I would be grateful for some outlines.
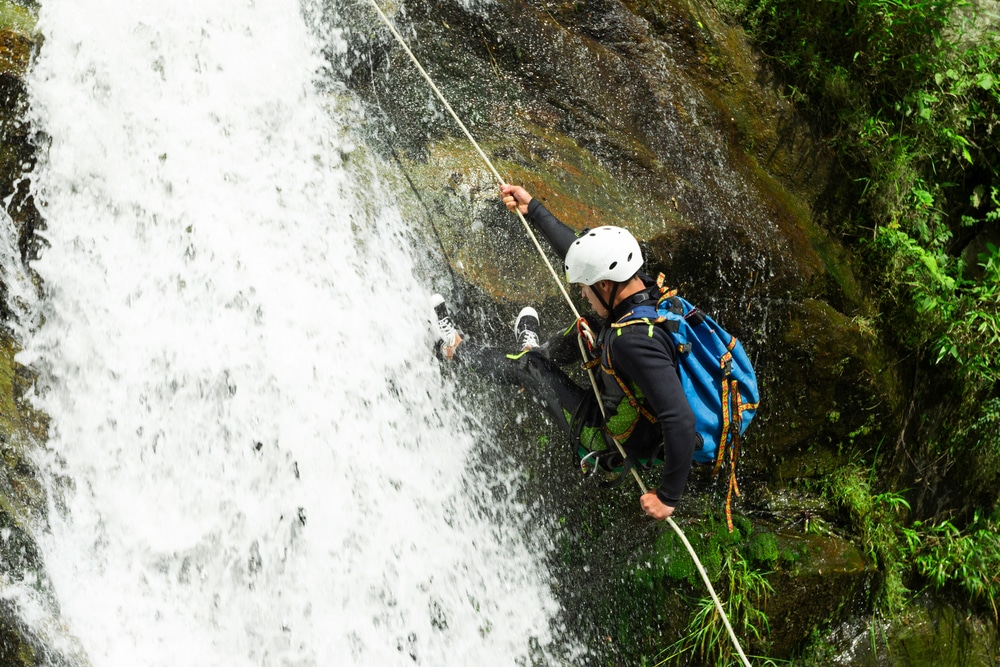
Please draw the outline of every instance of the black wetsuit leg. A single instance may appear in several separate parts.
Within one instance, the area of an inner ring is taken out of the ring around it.
[[[593,450],[606,448],[607,444],[604,439],[604,420],[594,392],[590,387],[581,387],[563,371],[561,367],[581,363],[580,350],[575,328],[571,327],[551,337],[541,346],[523,354],[509,356],[496,348],[476,344],[472,341],[466,341],[456,350],[456,360],[473,369],[476,373],[497,383],[524,388],[533,399],[540,404],[559,430],[567,435],[574,456],[583,457]]]
[[[549,416],[562,431],[575,440],[578,434],[573,434],[573,416],[581,414],[581,406],[588,401],[588,392],[571,379],[558,365],[543,354],[533,350],[512,359],[498,349],[490,347],[477,347],[473,344],[464,343],[455,355],[458,360],[466,363],[478,373],[498,383],[522,387],[543,406]]]

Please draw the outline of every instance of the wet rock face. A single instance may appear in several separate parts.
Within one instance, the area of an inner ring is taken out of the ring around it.
[[[46,507],[44,493],[36,478],[35,469],[28,456],[30,449],[45,440],[46,419],[31,409],[23,399],[33,381],[26,369],[14,361],[16,345],[6,332],[0,331],[0,476],[0,582],[27,582],[39,587],[45,579],[41,558],[28,526],[44,521]],[[38,656],[45,654],[42,645],[24,629],[12,602],[5,600],[0,606],[0,665],[33,665]]]
[[[816,664],[836,664],[863,667],[881,667],[886,664],[895,667],[937,667],[947,665],[996,665],[1000,659],[1000,644],[995,623],[970,616],[946,602],[920,597],[903,617],[892,624],[884,622],[873,623],[855,619],[837,626],[833,633],[838,645],[847,648],[834,655],[818,655]]]
[[[29,191],[29,181],[22,175],[31,172],[35,164],[36,154],[31,135],[31,129],[23,117],[28,102],[22,77],[38,44],[38,39],[35,33],[35,12],[27,7],[35,3],[16,3],[0,0],[0,198],[5,204],[5,209],[14,223],[21,260],[36,258],[41,239],[35,233],[42,223]],[[7,287],[0,280],[0,318],[5,324],[11,315],[6,297]]]
[[[740,509],[768,515],[768,496],[797,479],[823,476],[843,463],[844,444],[874,449],[898,418],[903,393],[892,351],[884,348],[863,289],[854,277],[851,255],[826,230],[836,229],[841,185],[824,149],[781,97],[740,36],[709,9],[676,2],[526,2],[503,0],[487,4],[410,2],[391,18],[505,181],[522,184],[567,224],[579,229],[607,223],[627,227],[641,239],[648,273],[664,272],[669,283],[743,341],[759,373],[763,403],[744,443]],[[367,31],[352,33],[353,85],[372,113],[371,142],[399,172],[404,208],[457,276],[473,322],[498,328],[528,302],[540,309],[543,322],[563,322],[569,312],[517,220],[499,205],[494,177],[376,16],[358,14]],[[815,625],[858,610],[874,587],[872,571],[849,541],[827,537],[783,535],[789,543],[799,540],[802,559],[772,578],[777,591],[769,603],[777,658],[800,648]],[[599,501],[568,489],[560,496],[553,482],[543,491],[565,516]],[[688,517],[712,490],[689,483]],[[622,539],[620,530],[588,537],[587,544]],[[600,608],[601,599],[565,603]],[[617,580],[610,575],[603,589],[614,595]],[[575,576],[571,570],[565,576],[570,590]]]
[[[870,326],[870,309],[852,271],[850,255],[823,229],[836,215],[836,172],[809,131],[777,93],[740,36],[706,8],[691,10],[687,3],[611,2],[538,3],[505,1],[468,7],[457,3],[409,3],[394,17],[415,53],[505,180],[522,184],[569,225],[580,229],[606,223],[628,227],[642,240],[649,273],[665,272],[668,283],[743,340],[759,371],[764,402],[749,436],[746,458],[758,482],[777,475],[777,468],[819,445],[836,447],[845,440],[876,443],[886,424],[894,423],[901,391],[891,371],[892,357]],[[354,35],[355,84],[379,120],[372,140],[408,179],[403,185],[420,197],[411,210],[416,220],[432,212],[436,244],[462,280],[501,304],[542,303],[543,318],[562,322],[568,311],[517,221],[498,205],[494,178],[401,49],[371,13],[369,32]]]
[[[30,448],[45,439],[45,418],[33,411],[23,399],[33,380],[28,371],[13,359],[18,347],[10,332],[6,285],[0,283],[0,466],[0,582],[39,582],[44,580],[41,560],[32,536],[27,527],[31,521],[44,517],[45,500],[28,455]],[[17,4],[0,0],[0,199],[14,224],[21,260],[33,256],[39,241],[34,232],[41,220],[28,193],[28,181],[21,176],[30,171],[35,161],[35,149],[30,140],[30,129],[22,118],[26,101],[22,78],[36,44],[34,3]],[[40,641],[25,631],[13,601],[5,599],[0,604],[0,665],[33,665],[46,661],[46,652]]]
[[[801,649],[804,638],[808,637],[814,628],[837,622],[852,613],[861,612],[854,605],[863,605],[866,590],[877,576],[873,565],[865,559],[855,545],[844,539],[831,535],[806,534],[782,531],[778,533],[779,550],[795,561],[771,577],[771,583],[780,594],[769,597],[766,609],[770,623],[773,655],[790,655]]]

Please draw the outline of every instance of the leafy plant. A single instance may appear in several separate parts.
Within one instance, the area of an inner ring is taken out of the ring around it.
[[[736,549],[732,549],[724,556],[722,579],[726,583],[724,609],[736,635],[742,638],[750,638],[759,645],[765,645],[770,631],[768,619],[762,608],[773,589],[767,580],[765,574],[753,568],[749,561]],[[689,656],[696,653],[705,664],[728,665],[738,663],[738,656],[711,596],[706,596],[699,600],[691,617],[684,637],[657,656],[657,667],[672,664],[689,664]],[[769,660],[760,664],[776,664]]]
[[[895,224],[879,229],[878,241],[884,244],[896,258],[895,265],[909,290],[913,308],[921,316],[910,341],[917,346],[929,348],[938,364],[947,359],[956,363],[959,375],[972,387],[989,386],[1000,380],[1000,362],[993,352],[1000,344],[1000,249],[992,243],[986,244],[986,251],[979,255],[978,271],[975,277],[967,275],[960,260],[925,247]],[[992,189],[994,208],[990,213],[991,219],[1000,207],[997,203],[997,188]]]
[[[902,516],[911,508],[900,492],[891,491],[875,494],[872,490],[873,468],[866,470],[856,463],[843,467],[830,477],[828,484],[828,492],[832,499],[846,511],[868,554],[885,575],[885,582],[882,589],[884,603],[889,610],[901,609],[905,604],[909,592],[904,584],[903,577],[907,567],[899,534]]]
[[[836,229],[867,252],[873,276],[882,282],[890,330],[900,332],[900,341],[954,372],[970,394],[992,385],[1000,375],[1000,357],[988,353],[1000,339],[1000,283],[997,279],[998,252],[991,246],[969,270],[960,252],[974,236],[999,220],[995,176],[1000,170],[1000,146],[995,138],[1000,122],[1000,40],[992,23],[978,19],[963,0],[827,0],[819,3],[794,0],[729,0],[726,6],[741,19],[761,49],[774,60],[798,106],[816,119],[857,188],[849,205],[854,213]]]
[[[914,403],[933,410],[901,436],[908,468],[933,471],[959,492],[957,516],[980,510],[964,529],[947,521],[905,523],[910,508],[901,492],[878,493],[875,469],[853,463],[829,478],[826,493],[840,505],[867,551],[885,574],[880,607],[890,612],[905,605],[915,574],[936,588],[953,587],[996,610],[1000,591],[996,485],[1000,480],[1000,288],[1000,249],[996,240],[1000,218],[1000,80],[1000,39],[995,18],[984,20],[975,13],[982,4],[956,0],[822,0],[725,0],[723,7],[737,17],[783,79],[787,96],[824,136],[848,182],[832,211],[830,229],[855,250],[881,307],[876,320],[902,357],[917,360],[920,382],[934,391],[939,404]]]
[[[962,478],[965,496],[979,495],[978,504],[986,506],[987,513],[997,510],[998,501],[996,491],[997,486],[1000,482],[1000,397],[977,403],[975,410],[965,421],[962,427],[954,431],[945,451],[952,458],[959,461],[959,466],[963,469]]]
[[[996,516],[986,519],[976,514],[970,526],[963,532],[947,520],[934,524],[916,522],[909,528],[902,530],[915,570],[939,590],[952,583],[961,588],[974,600],[983,600],[991,607],[995,620],[1000,620],[997,603],[1000,597],[1000,536],[998,532],[999,525]]]

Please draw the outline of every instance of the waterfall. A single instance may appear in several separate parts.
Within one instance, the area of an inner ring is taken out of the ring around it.
[[[44,285],[18,359],[39,373],[33,402],[50,417],[49,440],[35,454],[49,501],[46,524],[35,531],[59,620],[33,628],[72,663],[125,667],[167,665],[526,665],[552,645],[557,608],[545,573],[546,539],[518,524],[519,507],[482,487],[510,481],[472,464],[490,438],[461,408],[431,352],[427,287],[416,258],[422,255],[363,144],[350,132],[359,110],[346,92],[328,81],[317,87],[319,37],[293,0],[159,1],[45,0],[38,22],[45,41],[28,77],[32,123],[44,139],[31,185],[45,221],[45,248],[33,265]],[[35,594],[26,586],[18,602],[27,619]]]

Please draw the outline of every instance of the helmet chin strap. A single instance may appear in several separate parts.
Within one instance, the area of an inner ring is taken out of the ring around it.
[[[621,283],[614,282],[607,301],[603,298],[600,292],[592,286],[591,289],[597,299],[607,312],[607,322],[610,323],[615,298],[621,286]]]

